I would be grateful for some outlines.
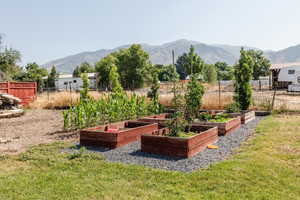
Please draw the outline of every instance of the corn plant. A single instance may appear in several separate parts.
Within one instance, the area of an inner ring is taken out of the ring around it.
[[[81,129],[87,127],[103,124],[126,120],[130,120],[134,119],[151,114],[151,102],[147,101],[146,97],[142,96],[134,95],[130,96],[124,93],[122,95],[118,95],[110,94],[101,98],[97,100],[90,98],[88,98],[83,101],[81,101],[76,105],[72,107],[68,110],[63,112],[64,122],[64,128],[67,130]]]

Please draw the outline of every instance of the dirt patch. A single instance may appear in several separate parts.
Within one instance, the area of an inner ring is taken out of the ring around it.
[[[0,153],[5,153],[14,154],[22,152],[29,148],[30,146],[57,141],[67,140],[71,141],[76,140],[78,136],[77,132],[67,132],[63,131],[63,119],[61,111],[51,110],[27,110],[23,116],[17,118],[5,119],[0,119]]]

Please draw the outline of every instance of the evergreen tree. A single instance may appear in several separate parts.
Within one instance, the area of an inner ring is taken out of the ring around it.
[[[80,100],[82,101],[86,101],[88,97],[89,85],[89,81],[87,73],[82,73],[81,76],[81,78],[83,82],[83,88],[80,92]]]
[[[152,108],[151,112],[154,113],[160,113],[161,109],[161,106],[159,102],[159,88],[160,88],[158,76],[158,69],[156,68],[154,68],[152,72],[152,80],[151,89],[149,93],[148,92],[148,96],[151,100],[152,104]]]
[[[110,84],[110,88],[112,89],[113,93],[117,94],[121,94],[123,93],[123,89],[120,83],[119,78],[120,80],[119,74],[117,70],[117,67],[114,65],[113,65],[110,70],[109,76]]]
[[[240,52],[240,58],[237,65],[235,65],[235,69],[234,73],[235,77],[235,98],[234,96],[235,101],[239,104],[241,110],[247,110],[249,107],[251,103],[252,99],[252,91],[251,84],[250,82],[252,78],[253,68],[253,61],[251,56],[242,48]]]
[[[48,77],[48,87],[50,88],[54,88],[55,86],[55,81],[58,77],[58,74],[57,74],[55,66],[52,66],[50,73]]]

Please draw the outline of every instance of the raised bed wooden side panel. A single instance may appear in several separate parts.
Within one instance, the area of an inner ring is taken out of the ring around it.
[[[197,122],[192,124],[195,125],[199,125],[214,126],[218,127],[218,134],[221,135],[225,135],[229,134],[238,129],[241,127],[241,118],[240,116],[236,116],[238,117],[234,118],[227,122]]]
[[[241,122],[242,124],[246,124],[255,119],[255,111],[245,111],[247,112],[237,113],[230,113],[228,114],[232,117],[235,117],[240,116],[241,118]]]
[[[164,113],[160,114],[151,116],[144,117],[138,120],[139,121],[147,122],[152,123],[157,123],[162,126],[165,126],[170,119],[168,117],[172,114],[168,113]]]
[[[32,102],[36,99],[37,91],[37,86],[36,82],[0,82],[0,92],[10,94],[21,99],[21,104],[23,105],[27,105]]]
[[[188,138],[169,137],[165,136],[149,135],[142,135],[141,140],[141,151],[149,153],[169,156],[185,158],[188,158],[193,156],[204,150],[209,145],[217,142],[218,138],[218,132],[217,127],[209,127],[207,130],[195,136]]]
[[[100,147],[117,148],[123,146],[136,141],[140,140],[142,134],[151,134],[158,129],[158,124],[136,121],[127,121],[123,122],[120,122],[96,127],[82,130],[80,132],[80,145],[85,146],[93,146]],[[108,128],[127,128],[118,132],[110,132],[104,131]]]

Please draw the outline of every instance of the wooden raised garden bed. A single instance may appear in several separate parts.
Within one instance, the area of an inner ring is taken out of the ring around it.
[[[170,118],[172,114],[170,113],[161,113],[163,114],[159,114],[151,116],[144,117],[138,120],[140,121],[153,123],[157,123],[161,126],[165,126],[166,125],[168,120],[170,120]]]
[[[190,128],[192,132],[200,132],[193,136],[185,138],[177,137],[163,136],[168,132],[167,128],[160,129],[151,135],[144,134],[141,138],[141,151],[143,152],[162,155],[171,156],[175,157],[188,158],[193,156],[202,151],[209,145],[217,142],[218,138],[218,131],[217,127],[194,125]]]
[[[151,134],[158,129],[158,124],[139,121],[123,121],[125,122],[111,123],[113,124],[104,125],[92,128],[85,129],[80,131],[80,145],[85,146],[91,146],[102,147],[115,148],[120,147],[139,140],[142,134]]]
[[[229,116],[234,117],[236,117],[240,116],[241,118],[241,122],[242,124],[246,124],[251,121],[255,119],[255,111],[243,111],[240,113],[229,113],[228,112]]]
[[[226,135],[233,132],[241,127],[241,117],[239,116],[236,117],[228,120],[229,121],[223,122],[217,122],[201,121],[193,123],[193,125],[200,125],[213,126],[217,126],[218,128],[218,134],[221,135]]]

